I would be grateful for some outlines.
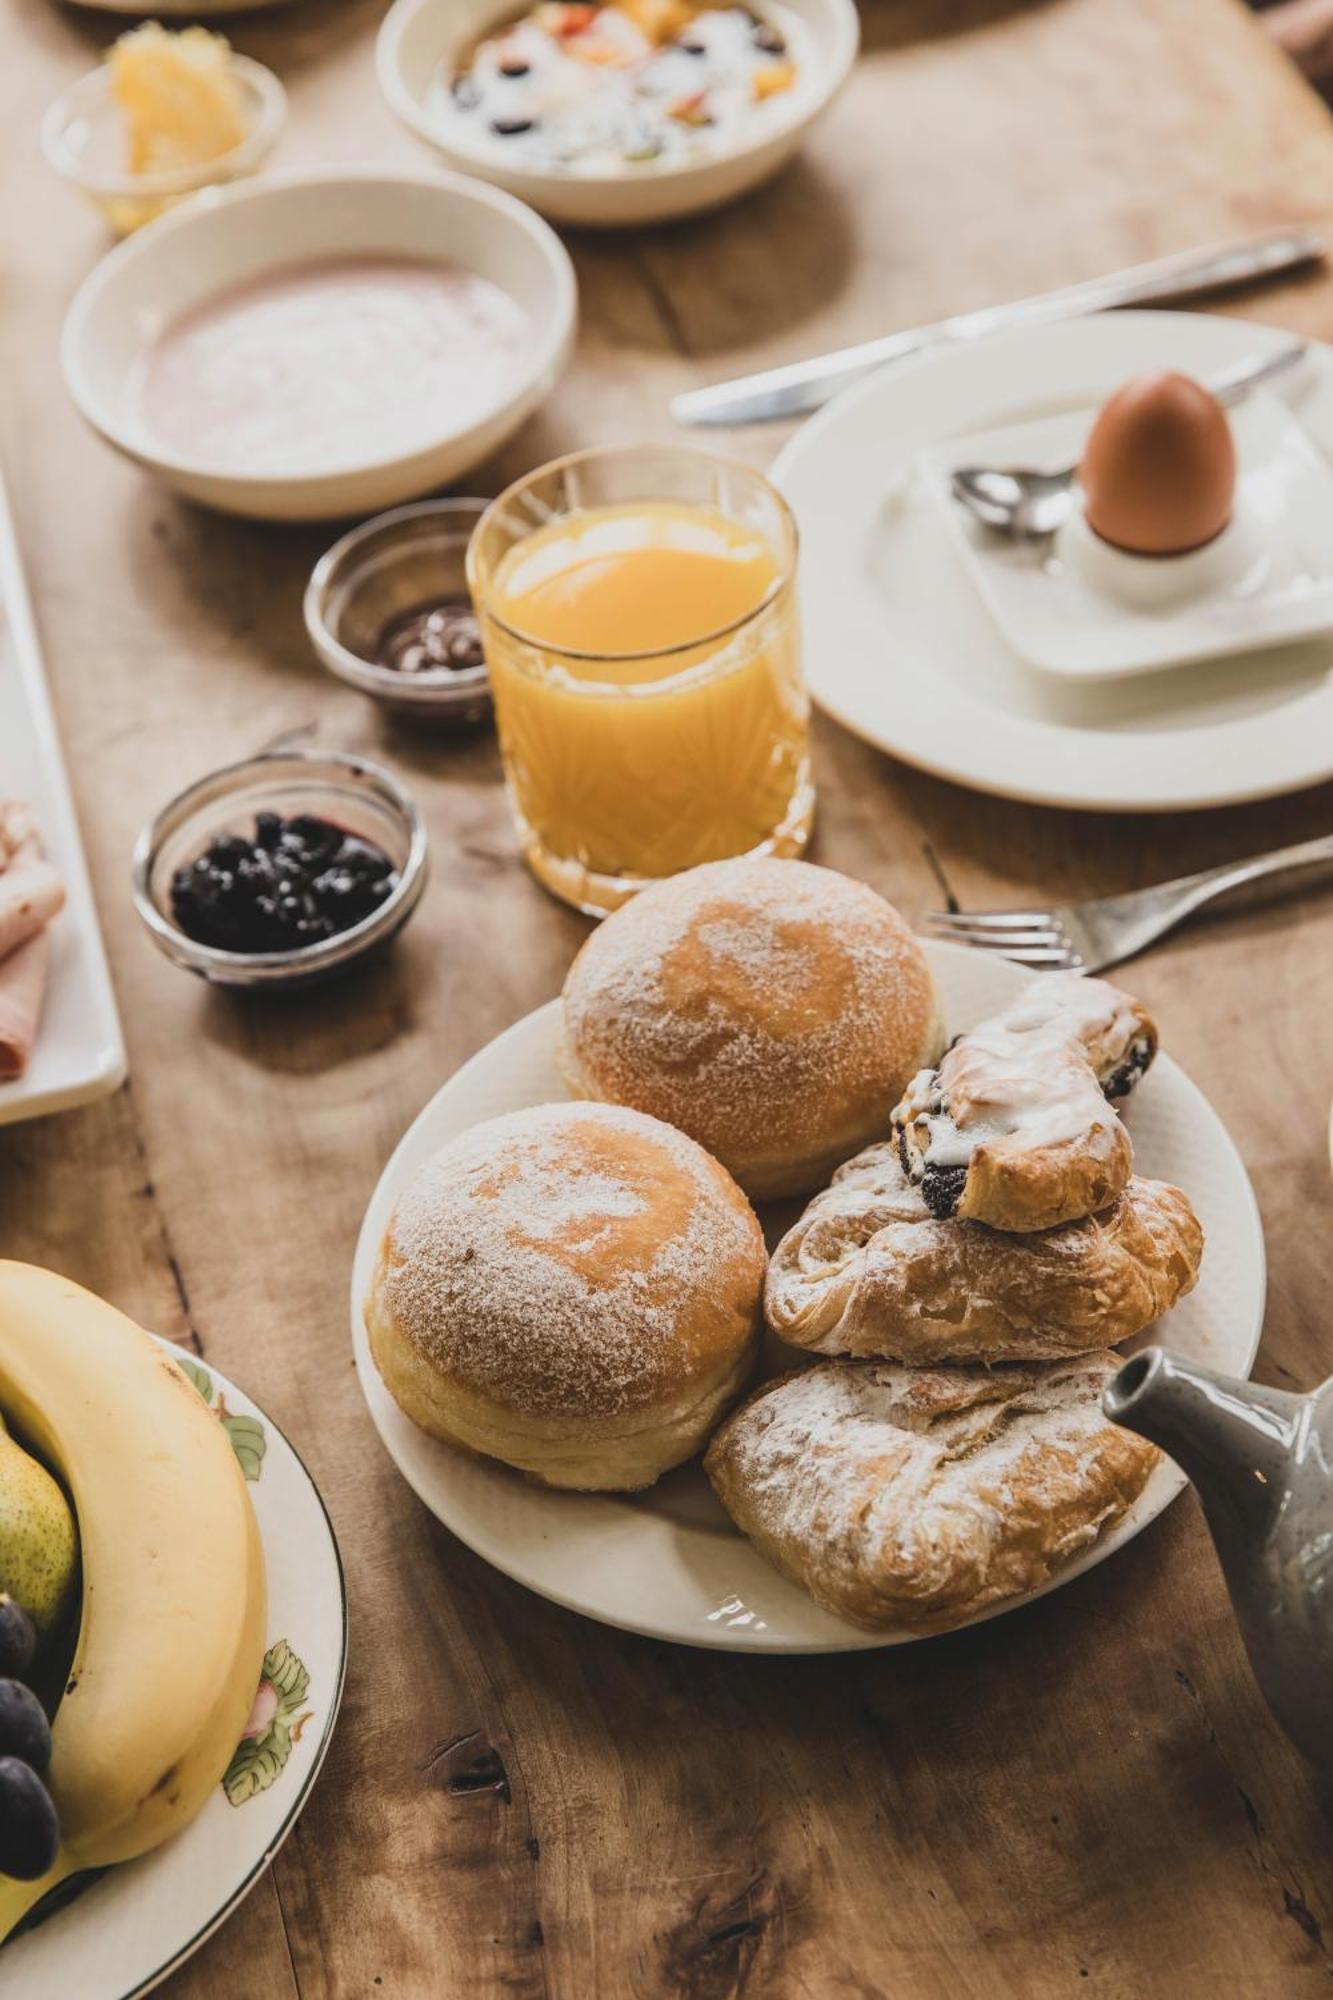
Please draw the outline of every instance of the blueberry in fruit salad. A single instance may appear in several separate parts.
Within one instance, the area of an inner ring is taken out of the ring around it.
[[[286,818],[268,812],[256,814],[254,835],[222,834],[191,862],[176,870],[171,883],[171,910],[182,931],[199,943],[244,955],[280,952],[314,944],[351,929],[373,914],[396,888],[400,875],[387,855],[373,843],[313,814]]]

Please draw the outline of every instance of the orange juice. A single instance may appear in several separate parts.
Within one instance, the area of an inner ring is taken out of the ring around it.
[[[808,837],[811,809],[807,759],[808,704],[800,670],[792,556],[762,523],[701,501],[637,499],[571,509],[514,541],[474,583],[507,775],[532,866],[549,887],[588,908],[612,908],[637,886],[700,863],[752,851],[798,853]],[[473,547],[485,570],[485,520]]]

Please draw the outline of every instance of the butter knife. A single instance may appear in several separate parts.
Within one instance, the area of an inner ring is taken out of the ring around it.
[[[670,410],[679,422],[690,425],[746,424],[792,417],[820,407],[841,389],[886,363],[931,347],[1116,308],[1183,298],[1237,286],[1323,260],[1325,240],[1314,230],[1295,229],[1278,232],[1213,251],[1183,253],[1017,301],[949,317],[933,325],[903,330],[875,340],[673,397]]]

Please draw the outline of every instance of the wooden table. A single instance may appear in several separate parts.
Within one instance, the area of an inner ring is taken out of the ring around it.
[[[1116,1560],[1019,1615],[923,1647],[827,1659],[756,1660],[649,1644],[565,1614],[487,1569],[417,1505],[375,1438],[353,1376],[347,1325],[348,1262],[363,1206],[395,1138],[439,1082],[498,1030],[554,994],[585,925],[538,891],[517,862],[492,741],[433,741],[394,728],[315,665],[300,626],[300,586],[326,534],[227,523],[179,505],[84,434],[59,384],[55,339],[64,302],[103,246],[97,224],[37,159],[37,113],[92,57],[111,24],[38,0],[14,0],[0,72],[0,187],[9,213],[0,268],[2,435],[130,1047],[132,1083],[100,1107],[0,1133],[0,1250],[55,1266],[204,1353],[258,1396],[302,1449],[330,1505],[349,1573],[353,1650],[346,1706],[324,1777],[272,1873],[168,1991],[184,1996],[606,1996],[877,1996],[1326,1994],[1333,1962],[1333,1843],[1312,1776],[1276,1731],[1251,1684],[1197,1505],[1187,1497]],[[577,443],[672,434],[665,399],[677,387],[1273,223],[1333,219],[1333,127],[1235,0],[867,0],[864,56],[846,96],[796,168],[734,212],[639,239],[579,239],[583,343],[569,380],[479,488]],[[128,851],[140,821],[187,777],[308,721],[324,742],[383,755],[412,783],[429,816],[436,874],[425,905],[386,966],[307,1000],[233,1002],[172,971],[141,936],[127,893]],[[1324,1133],[1333,1071],[1333,900],[1309,884],[1298,899],[1198,926],[1136,967],[1132,978],[1241,1144],[1265,1215],[1273,1274],[1261,1380],[1310,1386],[1333,1366],[1326,1264],[1333,1212]],[[1104,891],[1328,829],[1330,791],[1194,819],[1083,817],[981,799],[905,770],[827,724],[818,728],[819,858],[867,878],[913,914],[935,896],[921,846],[931,840],[964,899]],[[277,66],[293,93],[286,162],[423,158],[379,102],[370,67],[379,0],[311,0],[235,27],[238,45]],[[1320,335],[1333,330],[1333,277],[1261,293],[1237,309]],[[764,463],[778,438],[742,434],[736,447]]]

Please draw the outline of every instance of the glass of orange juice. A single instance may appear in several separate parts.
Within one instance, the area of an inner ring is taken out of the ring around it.
[[[480,622],[510,794],[529,865],[552,892],[592,914],[610,911],[643,885],[703,862],[745,854],[799,855],[808,841],[814,805],[808,758],[808,701],[800,666],[795,524],[781,495],[756,471],[691,449],[647,446],[590,450],[555,461],[513,485],[493,502],[474,531],[468,555],[468,580]]]

